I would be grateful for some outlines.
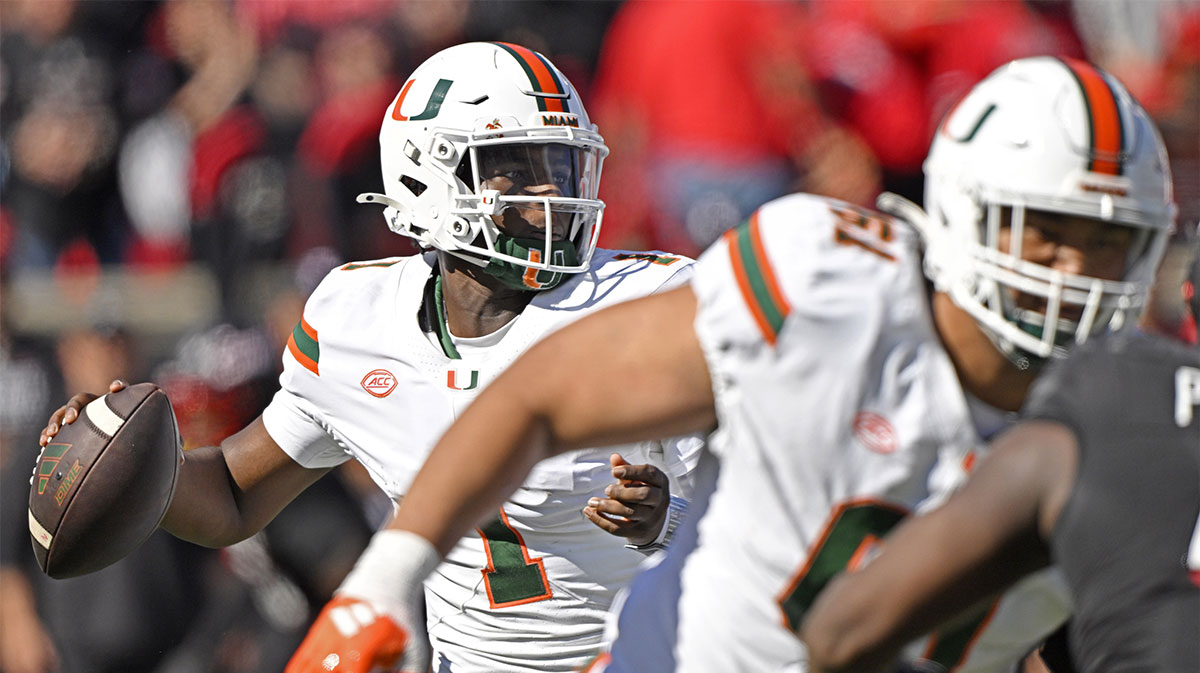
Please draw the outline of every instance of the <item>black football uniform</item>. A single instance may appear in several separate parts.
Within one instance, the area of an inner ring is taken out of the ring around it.
[[[1067,578],[1075,605],[1069,636],[1075,667],[1081,671],[1125,672],[1130,671],[1196,673],[1200,670],[1200,595],[1194,564],[1189,575],[1189,549],[1200,518],[1200,405],[1200,348],[1132,330],[1078,346],[1065,360],[1054,363],[1038,381],[1024,411],[1025,417],[1055,420],[1071,427],[1078,441],[1079,459],[1075,484],[1049,541],[1053,557]]]

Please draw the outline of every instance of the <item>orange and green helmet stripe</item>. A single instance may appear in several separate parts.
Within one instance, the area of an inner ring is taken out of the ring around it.
[[[1089,135],[1089,159],[1088,170],[1111,175],[1121,175],[1123,171],[1122,152],[1125,142],[1120,106],[1111,83],[1097,68],[1081,60],[1063,57],[1062,61],[1077,82],[1081,90],[1088,119]]]
[[[313,373],[319,376],[319,345],[317,332],[302,316],[288,340],[287,346],[289,351],[298,363]]]
[[[774,344],[786,318],[790,311],[790,307],[780,288],[763,246],[757,212],[745,225],[729,231],[724,235],[729,251],[734,274],[744,299],[766,341],[770,344]]]
[[[566,97],[567,92],[556,70],[543,55],[522,46],[510,43],[494,42],[494,44],[512,55],[521,66],[529,78],[533,92],[546,95],[536,96],[540,111],[565,113],[569,111],[566,106]]]

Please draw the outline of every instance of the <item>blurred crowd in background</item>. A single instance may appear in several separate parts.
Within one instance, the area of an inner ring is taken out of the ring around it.
[[[415,253],[410,241],[388,232],[378,208],[355,204],[357,193],[380,190],[377,134],[384,110],[415,65],[445,46],[472,40],[514,41],[544,53],[572,79],[610,148],[600,189],[607,206],[600,243],[606,247],[665,250],[694,255],[768,199],[802,189],[870,206],[883,189],[921,200],[921,164],[938,120],[973,83],[1007,60],[1041,53],[1086,58],[1117,75],[1157,120],[1171,154],[1183,232],[1200,220],[1200,1],[1090,0],[1033,3],[1016,0],[699,1],[229,0],[116,1],[0,0],[0,464],[3,470],[0,551],[0,673],[277,671],[390,507],[361,471],[344,467],[292,505],[262,535],[223,551],[201,550],[159,532],[131,558],[83,580],[49,581],[32,564],[24,510],[39,431],[52,410],[77,391],[102,392],[113,378],[157,381],[174,402],[187,446],[217,442],[258,415],[275,388],[282,350],[307,295],[328,270],[346,261]],[[1161,301],[1157,319],[1171,327],[1177,302]]]

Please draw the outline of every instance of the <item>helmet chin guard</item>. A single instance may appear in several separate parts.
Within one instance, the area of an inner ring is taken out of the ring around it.
[[[423,247],[441,250],[477,265],[509,284],[512,278],[531,279],[520,284],[522,289],[548,289],[562,280],[563,275],[587,270],[598,239],[605,204],[597,198],[602,162],[608,151],[569,80],[542,55],[517,45],[498,43],[468,43],[443,50],[418,67],[400,91],[384,118],[380,136],[384,192],[359,195],[358,202],[384,204],[386,220],[391,231],[416,239]],[[513,219],[521,223],[521,231],[505,231]]]
[[[878,206],[912,222],[922,234],[926,275],[962,309],[972,315],[999,349],[1021,368],[1057,354],[1101,331],[1114,330],[1131,321],[1143,307],[1176,214],[1164,145],[1148,115],[1113,77],[1081,61],[1038,57],[1011,61],[974,87],[949,113],[937,131],[924,167],[926,178],[924,210],[894,194],[881,195]],[[1029,211],[1092,219],[1098,227],[1127,227],[1133,230],[1121,278],[1111,279],[1066,272],[1022,258],[1020,250]],[[1011,249],[1001,249],[1002,227],[1010,227]]]

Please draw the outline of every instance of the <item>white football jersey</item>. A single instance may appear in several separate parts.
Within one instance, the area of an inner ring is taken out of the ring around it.
[[[905,222],[827,198],[797,194],[764,205],[747,225],[729,232],[698,260],[692,283],[698,302],[695,326],[711,374],[720,427],[708,446],[719,459],[719,470],[704,469],[703,482],[712,485],[709,500],[693,505],[692,513],[704,512],[695,528],[686,525],[662,564],[637,579],[620,613],[607,671],[679,670],[691,673],[804,670],[805,650],[793,632],[821,589],[838,572],[869,560],[873,545],[933,492],[955,485],[980,443],[968,402],[932,324],[916,234]],[[985,610],[971,620],[922,644],[923,654],[953,670],[973,670],[970,657],[996,618]],[[1000,620],[1018,631],[1000,634],[1001,642],[1026,649],[1062,619],[1060,613],[1038,628],[1039,615],[1022,625]],[[988,644],[979,650],[994,661],[999,652]],[[1025,650],[1005,650],[1009,663]]]
[[[433,254],[348,264],[331,272],[307,301],[302,320],[289,341],[281,387],[262,417],[273,439],[301,465],[319,469],[357,458],[390,497],[402,497],[440,435],[482,390],[530,346],[558,328],[602,307],[677,286],[690,278],[690,260],[672,255],[598,250],[590,272],[571,276],[557,288],[537,294],[524,311],[484,348],[465,339],[455,359],[422,329],[418,316],[433,276]],[[631,463],[654,462],[672,477],[672,490],[683,496],[702,443],[694,438],[576,451],[540,462],[491,522],[461,540],[426,585],[429,632],[434,651],[434,671],[573,671],[599,652],[605,614],[616,591],[630,581],[645,556],[589,522],[581,512],[590,497],[598,497],[612,480],[608,456],[615,451]]]

